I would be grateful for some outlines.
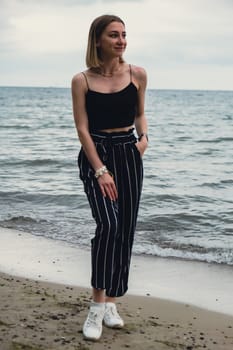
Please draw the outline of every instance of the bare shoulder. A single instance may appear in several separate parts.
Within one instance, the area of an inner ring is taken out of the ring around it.
[[[141,88],[145,89],[147,84],[147,74],[145,69],[141,67],[133,65],[131,67],[133,76],[138,83]]]
[[[87,89],[86,88],[86,84],[85,77],[83,73],[84,72],[80,72],[76,74],[75,74],[72,79],[71,83],[72,89],[73,90],[78,91]]]
[[[146,70],[142,67],[137,66],[133,65],[130,67],[132,67],[132,71],[134,76],[136,77],[134,78],[141,80],[145,80],[147,79],[147,75]]]

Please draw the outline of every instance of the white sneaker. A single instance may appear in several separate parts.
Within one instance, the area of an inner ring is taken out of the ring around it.
[[[102,332],[102,327],[103,319],[105,311],[105,303],[98,303],[92,302],[91,306],[90,307],[89,313],[85,322],[83,326],[83,334],[85,339],[90,340],[96,340],[100,339]]]
[[[110,302],[106,302],[105,304],[104,323],[107,327],[114,328],[121,328],[124,326],[124,322],[122,318],[119,316],[115,303]]]

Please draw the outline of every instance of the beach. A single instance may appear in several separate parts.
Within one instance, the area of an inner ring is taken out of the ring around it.
[[[0,180],[0,350],[85,350],[90,349],[177,350],[233,350],[233,228],[232,173],[233,163],[232,108],[233,94],[227,55],[229,50],[222,50],[216,54],[216,39],[228,48],[230,8],[221,5],[221,11],[211,4],[211,12],[206,2],[203,8],[189,3],[171,12],[171,4],[153,5],[160,2],[149,1],[145,9],[157,7],[157,11],[151,11],[152,21],[147,20],[148,26],[135,26],[140,32],[131,48],[131,55],[136,53],[136,41],[144,46],[134,58],[140,59],[151,77],[145,95],[145,113],[148,124],[149,146],[143,157],[143,185],[134,238],[127,295],[117,300],[118,309],[125,322],[124,329],[118,330],[103,328],[103,335],[97,343],[83,340],[82,328],[91,300],[91,248],[96,229],[95,219],[86,196],[78,164],[81,146],[74,123],[72,97],[69,81],[74,73],[72,67],[82,67],[83,34],[77,27],[86,27],[85,11],[89,16],[96,2],[80,2],[80,7],[67,0],[71,9],[60,4],[55,9],[46,1],[46,7],[31,4],[26,10],[21,6],[28,1],[14,0],[14,6],[5,1],[0,13],[4,13],[2,44],[3,59],[0,92]],[[78,32],[78,40],[81,50],[75,51],[67,35],[58,35],[59,29],[67,28],[70,33]],[[131,12],[134,24],[142,2],[135,3],[133,13],[131,1],[124,3],[124,13]],[[151,46],[155,47],[158,54],[154,60],[152,52],[143,59],[141,53]],[[137,138],[141,132],[135,118],[134,133]],[[62,65],[71,71],[59,77]],[[119,11],[118,0],[108,3]],[[71,15],[69,25],[65,25],[64,18]],[[17,65],[12,65],[12,53],[17,59]],[[106,7],[107,2],[101,1],[98,6]],[[33,73],[34,62],[39,79]],[[229,82],[223,78],[223,66]],[[22,65],[26,56],[26,72]],[[113,174],[116,169],[107,164]],[[156,22],[156,36],[152,31]],[[201,46],[197,49],[197,35]],[[219,22],[219,18],[224,18],[224,24]],[[6,70],[10,63],[10,75]],[[208,65],[208,50],[211,58]],[[216,72],[216,76],[212,74],[210,68]],[[121,166],[125,163],[120,156]],[[125,252],[121,249],[122,259]]]
[[[158,259],[139,256],[133,256],[129,293],[118,300],[118,308],[125,321],[125,327],[121,330],[114,330],[104,327],[102,337],[97,343],[84,340],[82,334],[82,326],[85,319],[91,298],[91,291],[89,287],[90,269],[89,252],[66,243],[47,239],[43,237],[36,237],[28,233],[0,228],[1,241],[0,250],[0,350],[27,349],[65,349],[69,350],[84,349],[122,349],[127,348],[138,349],[186,349],[233,350],[233,307],[231,298],[232,284],[232,271],[230,267],[217,265],[167,259]]]
[[[231,350],[233,345],[233,317],[205,310],[186,304],[163,300],[158,298],[135,296],[127,295],[118,302],[118,307],[125,321],[125,327],[121,330],[115,330],[104,328],[101,340],[96,343],[84,340],[82,334],[82,325],[85,319],[90,299],[90,290],[78,287],[74,287],[15,277],[0,273],[1,296],[0,301],[1,306],[0,331],[1,350],[22,349],[65,349],[69,350],[82,349],[112,349],[116,350],[125,348],[138,349],[188,349]]]

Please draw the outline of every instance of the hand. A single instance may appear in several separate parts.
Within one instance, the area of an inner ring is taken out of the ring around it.
[[[135,143],[135,145],[137,148],[142,158],[143,156],[143,155],[148,145],[148,144],[147,140],[143,138],[144,139],[142,139],[139,141]]]
[[[114,180],[112,176],[108,173],[104,173],[103,175],[99,176],[97,181],[98,181],[101,191],[104,197],[109,197],[109,199],[114,201],[117,200],[118,195]]]

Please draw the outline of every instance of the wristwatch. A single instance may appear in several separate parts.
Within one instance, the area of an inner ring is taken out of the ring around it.
[[[148,134],[146,133],[141,133],[138,138],[139,141],[141,141],[142,137],[145,136],[147,140],[147,143],[149,141]]]

